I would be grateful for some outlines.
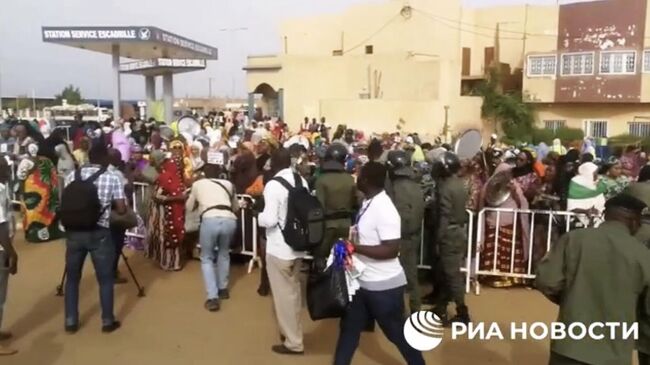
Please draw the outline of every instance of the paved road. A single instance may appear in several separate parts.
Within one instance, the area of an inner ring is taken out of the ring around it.
[[[124,327],[112,335],[101,334],[97,287],[89,259],[82,284],[80,308],[82,327],[76,335],[66,335],[63,330],[63,298],[53,296],[63,267],[63,243],[57,242],[38,245],[17,244],[21,259],[18,275],[10,280],[9,300],[5,309],[5,327],[16,335],[11,345],[21,351],[18,355],[0,359],[1,364],[39,365],[60,364],[70,365],[137,364],[197,364],[325,365],[330,363],[337,336],[337,321],[311,322],[304,311],[306,356],[302,357],[284,357],[270,353],[270,347],[278,341],[269,298],[260,298],[255,291],[258,280],[257,272],[247,276],[243,265],[233,267],[231,299],[223,303],[220,313],[209,313],[203,309],[203,289],[198,262],[191,262],[183,272],[169,273],[160,271],[149,261],[137,254],[132,256],[131,262],[139,278],[147,287],[147,298],[138,298],[133,284],[119,286],[116,292],[116,313]],[[446,337],[441,346],[425,355],[428,364],[516,364],[539,365],[547,363],[548,341],[487,341],[451,340]],[[557,309],[536,292],[524,289],[511,290],[484,290],[480,297],[469,295],[469,305],[475,320],[497,322],[504,326],[511,321],[552,321]],[[353,365],[397,365],[403,363],[396,349],[379,333],[364,334]]]

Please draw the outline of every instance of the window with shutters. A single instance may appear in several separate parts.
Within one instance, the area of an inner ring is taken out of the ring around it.
[[[600,59],[600,73],[602,74],[617,75],[636,74],[636,51],[609,51],[607,52],[601,52]]]
[[[553,130],[551,131],[555,132],[559,129],[563,128],[567,125],[565,120],[546,120],[544,121],[545,129]]]
[[[650,137],[650,122],[628,122],[629,132],[630,136],[643,137]]]
[[[643,65],[643,72],[646,73],[650,73],[650,50],[645,50],[643,54],[644,54]]]
[[[537,55],[533,56],[528,56],[527,71],[528,77],[533,77],[552,76],[556,75],[556,69],[557,57],[554,55]]]
[[[602,138],[608,138],[608,121],[602,120],[585,120],[585,137]]]
[[[594,75],[594,52],[589,53],[576,53],[564,54],[560,57],[562,57],[561,75],[565,76]]]

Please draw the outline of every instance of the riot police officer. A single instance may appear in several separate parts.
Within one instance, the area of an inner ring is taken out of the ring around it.
[[[463,181],[458,175],[460,168],[460,161],[457,155],[451,152],[445,152],[436,162],[435,170],[439,177],[438,190],[438,224],[436,237],[443,277],[443,287],[436,294],[434,312],[447,323],[447,305],[450,300],[456,303],[456,315],[450,322],[458,322],[469,323],[470,319],[468,309],[465,303],[465,296],[463,276],[460,270],[463,258],[466,252],[467,230],[468,216],[466,212],[466,205],[468,198],[468,192]]]
[[[422,224],[425,206],[424,194],[420,185],[415,179],[414,171],[411,167],[411,160],[408,153],[400,150],[388,152],[387,161],[390,183],[387,191],[401,216],[401,230],[400,261],[407,277],[407,289],[409,296],[409,304],[411,312],[419,311],[421,306],[421,293],[418,281],[417,260],[421,240]]]
[[[352,176],[346,172],[344,166],[348,152],[345,145],[338,143],[334,143],[327,148],[321,168],[321,174],[316,181],[315,185],[316,195],[324,208],[325,216],[325,231],[323,243],[313,254],[316,259],[327,259],[334,243],[340,238],[348,239],[352,214],[358,203],[357,196],[356,184]]]

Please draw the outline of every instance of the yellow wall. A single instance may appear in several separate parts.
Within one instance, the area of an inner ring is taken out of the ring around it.
[[[538,126],[544,127],[543,120],[566,120],[567,127],[584,129],[584,120],[604,120],[608,121],[608,137],[629,133],[628,122],[637,121],[650,122],[650,105],[629,105],[601,104],[593,105],[587,104],[573,105],[569,105],[549,104],[551,105],[540,105],[536,106]]]
[[[381,133],[385,131],[395,131],[400,119],[404,120],[403,132],[416,132],[431,139],[436,136],[441,135],[443,130],[445,117],[445,108],[443,103],[433,101],[371,100],[353,100],[345,99],[339,100],[332,99],[320,101],[320,115],[326,115],[331,124],[345,123],[349,126],[369,132]],[[462,97],[452,103],[449,109],[449,123],[451,127],[450,134],[459,133],[469,128],[481,128],[480,109],[481,102],[480,98],[468,97]]]

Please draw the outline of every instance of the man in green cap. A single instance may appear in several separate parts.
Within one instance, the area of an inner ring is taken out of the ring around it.
[[[634,338],[624,338],[622,327],[631,328],[637,320],[637,306],[642,293],[647,290],[650,279],[650,253],[634,236],[640,225],[641,213],[646,207],[645,203],[629,195],[621,194],[609,200],[606,205],[605,222],[597,228],[580,229],[569,232],[553,245],[550,251],[539,264],[535,285],[545,296],[560,307],[558,321],[568,328],[571,324],[580,323],[588,327],[595,323],[619,323],[619,328],[604,326],[594,331],[596,336],[586,336],[580,339],[572,339],[568,334],[565,338],[551,341],[550,365],[593,364],[631,364],[635,343]],[[643,304],[644,312],[649,305]]]

